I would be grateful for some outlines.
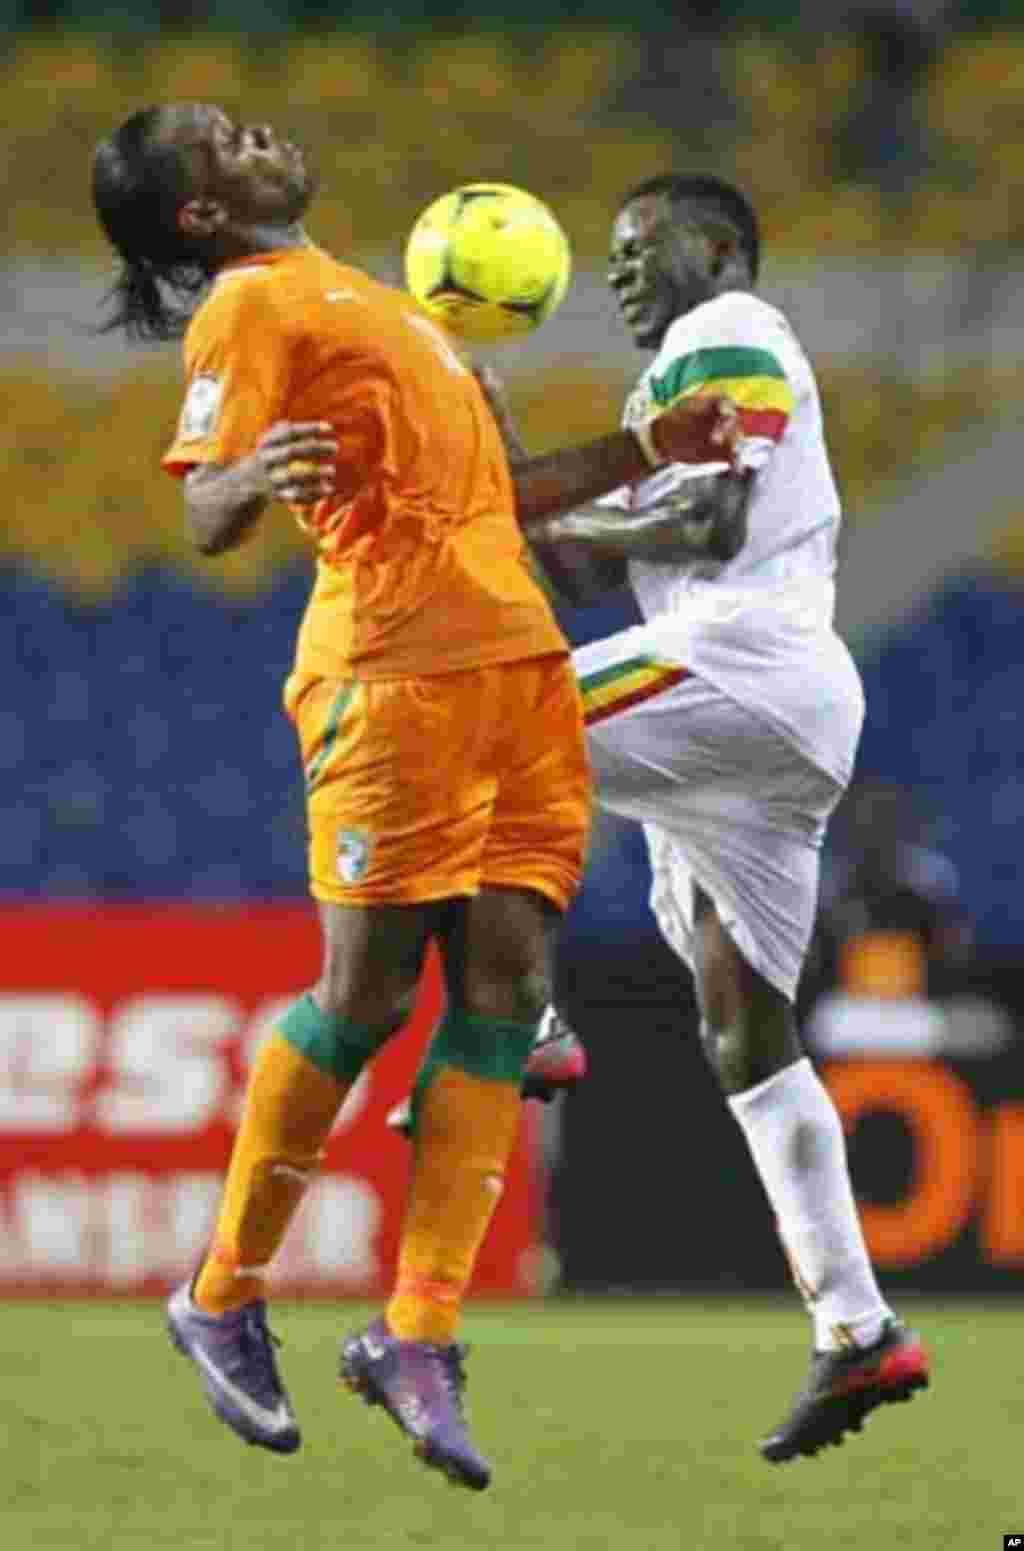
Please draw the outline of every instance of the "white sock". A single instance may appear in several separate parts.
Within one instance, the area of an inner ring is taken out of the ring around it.
[[[878,1287],[865,1246],[849,1176],[844,1136],[835,1105],[806,1057],[754,1087],[727,1099],[745,1134],[754,1162],[777,1218],[779,1231],[796,1283],[813,1318],[815,1348],[829,1349],[851,1344],[868,1345],[879,1338],[884,1320],[891,1315]]]

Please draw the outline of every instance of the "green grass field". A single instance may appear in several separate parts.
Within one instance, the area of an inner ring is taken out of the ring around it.
[[[276,1312],[282,1364],[306,1437],[301,1453],[284,1459],[241,1445],[209,1412],[190,1366],[170,1349],[158,1305],[3,1305],[1,1326],[0,1546],[5,1551],[360,1551],[430,1547],[443,1551],[676,1551],[942,1548],[946,1551],[1000,1551],[1003,1532],[1024,1532],[1024,1473],[1020,1464],[1024,1395],[1016,1362],[1022,1318],[1011,1304],[911,1304],[907,1310],[934,1350],[936,1380],[911,1405],[885,1407],[843,1448],[776,1468],[762,1463],[754,1445],[762,1429],[778,1420],[805,1368],[807,1329],[802,1313],[790,1305],[665,1300],[562,1302],[470,1312],[464,1333],[471,1342],[469,1408],[476,1438],[496,1464],[495,1483],[485,1495],[456,1491],[417,1464],[391,1422],[335,1384],[337,1341],[361,1316],[351,1307],[281,1305]]]

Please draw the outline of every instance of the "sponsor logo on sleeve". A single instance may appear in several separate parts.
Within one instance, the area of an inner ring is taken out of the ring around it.
[[[218,420],[222,401],[223,387],[221,380],[211,375],[198,375],[190,384],[182,410],[179,432],[180,441],[191,441],[204,439],[212,433]]]

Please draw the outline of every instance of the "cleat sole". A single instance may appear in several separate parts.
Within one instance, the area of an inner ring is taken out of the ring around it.
[[[471,1473],[461,1469],[457,1463],[435,1445],[430,1438],[412,1438],[412,1452],[418,1462],[444,1476],[450,1485],[480,1491],[490,1484],[491,1474]],[[339,1372],[339,1381],[351,1392],[369,1406],[379,1405],[405,1438],[410,1437],[409,1432],[387,1403],[387,1398],[376,1385],[372,1376],[361,1371],[358,1365],[358,1347],[351,1356],[343,1349]]]
[[[450,1485],[475,1490],[484,1490],[489,1483],[489,1477],[483,1479],[465,1474],[449,1459],[435,1450],[428,1438],[413,1441],[412,1450],[415,1458],[426,1467],[437,1471],[446,1477]],[[344,1359],[339,1377],[341,1383],[369,1407],[384,1403],[371,1380],[349,1369]],[[403,1435],[407,1435],[402,1425],[384,1405],[385,1411]]]
[[[414,1454],[423,1465],[439,1472],[446,1478],[451,1486],[479,1490],[485,1489],[489,1483],[489,1477],[483,1478],[469,1475],[461,1470],[448,1458],[436,1452],[429,1440],[424,1439],[415,1443],[413,1447]]]

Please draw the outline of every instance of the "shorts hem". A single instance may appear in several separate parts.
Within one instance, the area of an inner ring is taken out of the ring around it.
[[[563,913],[567,911],[578,889],[578,884],[568,888],[549,879],[496,874],[437,886],[398,885],[391,887],[380,885],[368,887],[348,886],[326,887],[310,883],[310,895],[320,903],[334,903],[357,906],[430,904],[460,898],[477,896],[483,888],[491,887],[516,889],[540,894]]]
[[[515,874],[504,875],[495,873],[487,875],[479,881],[481,887],[505,888],[540,894],[555,906],[562,913],[567,911],[579,888],[578,882],[568,886],[548,878],[539,878],[535,875],[526,877]]]
[[[794,975],[762,950],[760,937],[749,926],[735,907],[730,904],[718,885],[702,875],[698,867],[687,861],[691,879],[712,902],[721,927],[746,964],[772,986],[791,1005],[795,1005],[799,984],[803,971],[803,957]],[[696,923],[676,922],[665,924],[655,899],[656,884],[652,888],[650,907],[661,937],[686,966],[692,976],[697,974],[694,940]]]
[[[400,885],[346,886],[342,885],[327,887],[312,882],[309,887],[312,897],[322,903],[336,903],[356,906],[407,905],[438,903],[457,898],[474,896],[480,892],[479,880],[468,879],[439,885]]]

